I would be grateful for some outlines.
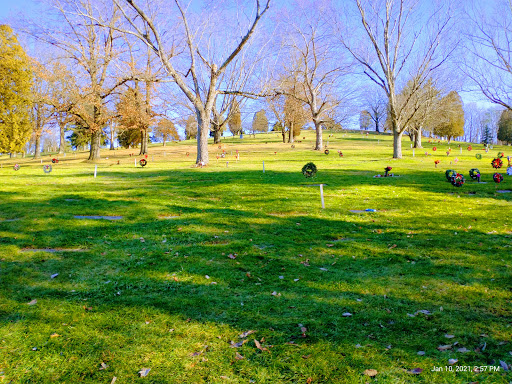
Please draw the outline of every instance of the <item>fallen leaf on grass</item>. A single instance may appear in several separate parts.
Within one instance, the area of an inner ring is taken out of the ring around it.
[[[254,340],[254,341],[256,348],[263,352],[264,351],[268,351],[268,348],[262,347],[259,341],[255,339]]]
[[[314,380],[310,377],[309,376],[306,382],[306,384],[311,384],[313,381]]]
[[[242,355],[237,352],[235,354],[235,359],[238,360],[243,360],[244,358]]]
[[[458,359],[449,359],[448,362],[449,365],[452,365],[458,362]]]
[[[36,304],[37,302],[37,300],[35,299],[26,304],[29,305],[31,306]]]
[[[270,295],[278,297],[281,296],[281,293],[278,293],[275,291]]]
[[[230,341],[230,348],[238,348],[242,346],[244,346],[242,345],[248,341],[248,340],[244,339],[246,340],[243,340],[237,343],[235,343],[232,341]]]
[[[310,358],[311,356],[311,354],[307,355],[303,355],[302,358],[306,360]]]
[[[458,348],[457,351],[461,353],[466,353],[471,351],[469,350],[464,347],[462,348]]]
[[[341,315],[344,317],[351,317],[352,315],[352,313],[346,312]]]
[[[57,273],[53,274],[50,276],[52,280],[53,279],[55,278],[60,274]]]
[[[504,361],[500,360],[499,362],[501,367],[506,371],[510,370],[509,369],[509,367]]]
[[[62,335],[56,334],[58,333],[54,333],[50,335],[50,338],[60,337]]]
[[[116,382],[117,378],[117,377],[114,376],[112,379],[111,384],[114,384]]]
[[[415,368],[406,372],[409,372],[407,373],[414,374],[419,374],[424,370],[420,368]]]
[[[370,377],[373,377],[377,375],[378,373],[378,371],[374,369],[368,369],[364,371],[364,375],[366,375]]]
[[[309,260],[310,259],[306,259],[306,260],[301,262],[302,265],[303,263],[303,265],[308,267],[309,265],[310,267]]]
[[[100,366],[99,370],[103,370],[107,368],[109,366],[103,362],[100,364]]]
[[[392,249],[397,247],[397,244],[393,244],[393,245],[388,248],[388,249]]]
[[[333,244],[326,244],[327,247],[332,247],[335,245]]]
[[[322,268],[318,268],[323,271],[328,271],[328,269],[326,268],[320,267]]]
[[[425,351],[419,351],[418,350],[417,355],[421,356],[425,355]]]
[[[230,254],[229,253],[228,258],[232,259],[236,259],[236,255]]]
[[[191,357],[195,357],[200,355],[203,353],[201,352],[195,352],[190,355]]]
[[[140,377],[146,377],[150,371],[152,369],[150,368],[142,368],[138,373]]]
[[[86,311],[91,311],[94,309],[91,307],[83,306],[83,309]]]
[[[430,311],[426,310],[419,310],[415,312],[415,316],[416,315],[419,313],[421,313],[425,315],[431,315],[432,313]]]
[[[450,345],[441,345],[436,348],[440,351],[444,351],[448,350],[452,348],[452,347],[451,343]]]
[[[220,379],[227,380],[230,378],[226,376],[220,376]]]
[[[449,339],[456,337],[454,335],[446,334],[443,336],[446,338],[451,338]]]
[[[255,333],[255,331],[254,330],[250,330],[248,331],[247,331],[239,335],[239,338],[245,338],[249,335]]]

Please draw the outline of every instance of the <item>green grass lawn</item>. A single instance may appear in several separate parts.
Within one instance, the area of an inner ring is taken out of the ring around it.
[[[44,174],[39,160],[0,158],[0,383],[510,383],[512,374],[503,368],[512,363],[512,194],[496,192],[512,188],[512,176],[499,185],[493,183],[491,161],[499,150],[512,155],[511,147],[495,147],[486,154],[478,144],[470,151],[453,143],[447,157],[448,143],[425,144],[414,155],[404,139],[404,159],[392,160],[391,136],[348,133],[324,134],[331,154],[312,152],[313,132],[307,131],[293,149],[275,134],[225,139],[222,146],[210,145],[211,166],[195,169],[195,145],[191,141],[151,147],[146,168],[134,167],[137,150],[103,151],[96,179],[84,153],[62,155],[50,174]],[[458,189],[446,181],[444,171],[452,168],[465,175],[467,183]],[[315,179],[305,179],[299,170],[311,160],[319,169]],[[123,216],[120,220],[75,219],[76,215]],[[478,167],[486,184],[472,181],[467,172]],[[401,177],[373,178],[388,166]],[[325,210],[321,206],[318,183],[324,183]],[[47,165],[53,156],[45,155],[42,162]],[[22,166],[18,172],[12,169],[16,161]],[[370,208],[377,212],[350,212]],[[142,378],[138,371],[152,369]],[[216,158],[225,149],[226,158]]]

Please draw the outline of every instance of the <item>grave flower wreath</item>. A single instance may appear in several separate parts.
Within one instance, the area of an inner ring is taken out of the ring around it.
[[[20,169],[20,165],[19,164],[15,164],[13,167],[14,171],[18,171]]]
[[[317,168],[315,164],[311,162],[310,162],[306,164],[305,164],[302,169],[302,174],[307,178],[313,177],[315,176],[317,172]]]
[[[462,174],[456,173],[456,175],[455,175],[451,178],[451,182],[453,186],[459,187],[463,185],[465,181],[465,180]]]
[[[329,155],[329,150],[328,149],[324,149],[326,150],[324,151],[325,155]]]
[[[55,158],[53,158],[52,160],[52,164],[53,162],[54,164],[59,162],[59,160]]]
[[[476,180],[480,178],[480,171],[478,169],[474,168],[469,171],[469,176],[470,174],[471,179]]]
[[[44,173],[48,173],[52,172],[52,166],[50,165],[44,165],[43,168]]]
[[[502,159],[500,158],[496,158],[492,160],[491,164],[493,168],[498,169],[502,167],[503,163]]]
[[[503,158],[504,156],[504,152],[498,152],[497,157],[498,158]]]
[[[477,160],[478,158],[478,160],[482,159],[482,155],[479,153],[478,152],[475,156]]]
[[[447,170],[445,173],[446,179],[449,181],[451,181],[453,177],[457,175],[457,172],[453,170]]]
[[[145,167],[147,164],[147,160],[145,159],[141,159],[139,162],[139,164],[143,167]]]
[[[499,183],[498,184],[502,182],[503,180],[504,179],[502,174],[500,173],[494,173],[493,176],[493,181],[494,179],[495,183]]]

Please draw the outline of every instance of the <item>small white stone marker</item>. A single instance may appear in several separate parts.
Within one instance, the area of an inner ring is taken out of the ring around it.
[[[136,159],[134,159],[134,166],[136,167],[137,166],[136,161]]]
[[[226,167],[228,167],[229,162],[226,162]]]
[[[95,166],[94,174],[94,178],[96,178],[97,174],[97,163]]]
[[[324,197],[323,190],[323,185],[325,184],[320,184],[320,191],[321,201],[322,209],[325,209]]]
[[[413,157],[415,157],[415,149],[413,147]]]
[[[263,160],[263,173],[265,173],[265,164]]]

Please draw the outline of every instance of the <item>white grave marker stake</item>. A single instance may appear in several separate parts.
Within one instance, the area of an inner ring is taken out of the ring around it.
[[[460,154],[462,154],[462,147],[460,147]]]
[[[263,173],[265,173],[265,165],[263,160]]]
[[[228,167],[229,162],[226,162],[226,167]]]
[[[415,157],[415,149],[413,147],[413,157]]]
[[[323,190],[323,184],[320,184],[320,191],[321,201],[322,209],[325,209],[324,197]]]
[[[94,178],[96,178],[97,172],[97,163],[95,166],[94,174]]]
[[[136,161],[136,159],[134,159],[134,166],[136,167],[137,166]]]
[[[154,155],[152,155],[152,162],[154,162]]]

